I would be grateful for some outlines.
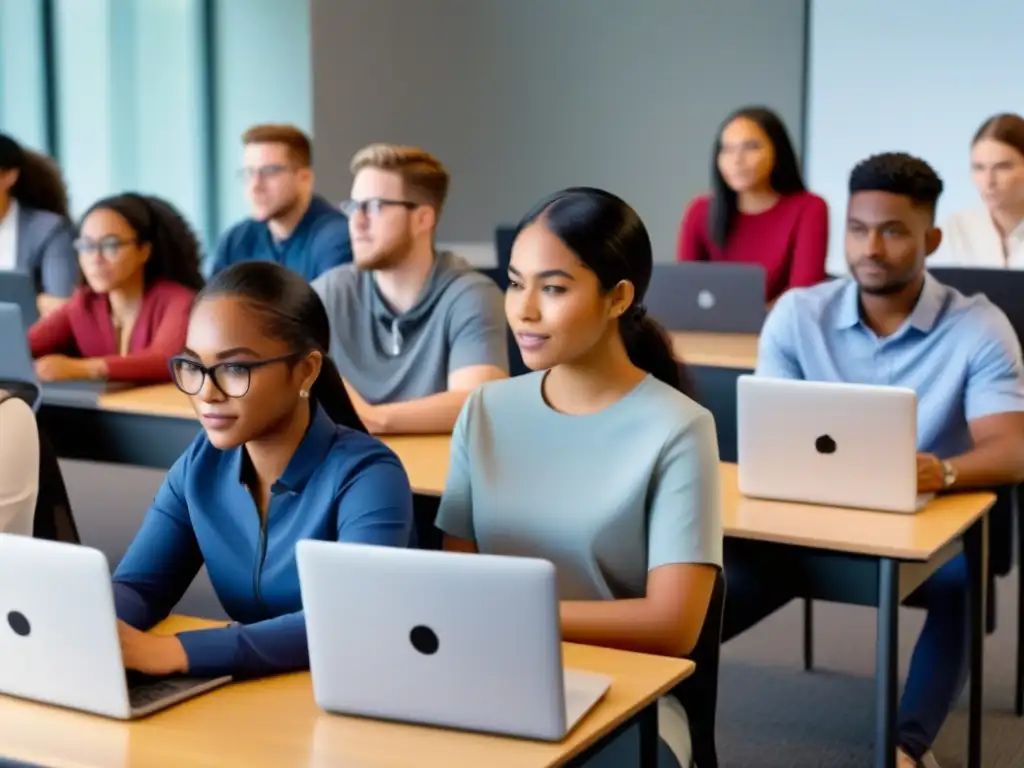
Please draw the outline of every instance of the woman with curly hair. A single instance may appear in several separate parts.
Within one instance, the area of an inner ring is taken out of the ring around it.
[[[97,201],[84,215],[74,245],[85,281],[65,305],[33,325],[28,334],[38,376],[43,381],[71,379],[103,379],[144,383],[171,379],[167,362],[183,345],[192,300],[203,284],[200,268],[200,249],[196,236],[180,213],[163,199],[130,193]]]
[[[49,158],[23,148],[9,136],[0,133],[0,271],[20,270],[33,275],[37,292],[56,297],[68,297],[75,288],[79,272],[73,247],[74,229],[68,217],[66,188],[57,165]]]

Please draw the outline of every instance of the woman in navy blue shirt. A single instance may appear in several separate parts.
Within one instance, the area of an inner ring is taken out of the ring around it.
[[[299,275],[270,262],[245,262],[221,271],[198,296],[189,321],[185,348],[170,362],[175,384],[189,396],[204,429],[172,467],[136,537],[114,575],[115,598],[125,667],[154,675],[185,673],[197,676],[232,675],[243,678],[308,668],[308,653],[294,550],[298,540],[307,538],[403,547],[409,544],[413,525],[412,494],[407,476],[397,457],[381,442],[368,435],[355,412],[339,374],[325,352],[329,344],[329,321],[319,297]],[[143,632],[169,614],[204,563],[219,600],[235,623],[224,628],[190,631],[163,638]]]

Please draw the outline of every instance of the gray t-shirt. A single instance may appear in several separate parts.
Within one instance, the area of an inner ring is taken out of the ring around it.
[[[501,291],[493,281],[450,252],[438,252],[422,294],[408,311],[399,315],[382,298],[370,271],[359,270],[353,263],[339,266],[318,277],[311,285],[324,302],[330,320],[332,337],[330,353],[341,373],[370,404],[409,401],[448,390],[448,374],[471,365],[492,365],[508,372],[507,330]]]
[[[555,563],[560,600],[622,599],[644,597],[648,571],[665,564],[698,563],[722,566],[723,535],[720,504],[719,457],[714,421],[710,412],[680,392],[650,376],[612,406],[592,415],[572,416],[553,411],[544,400],[541,389],[544,371],[482,385],[467,401],[454,430],[448,476],[437,519],[437,527],[449,535],[475,542],[482,553],[540,557]]]

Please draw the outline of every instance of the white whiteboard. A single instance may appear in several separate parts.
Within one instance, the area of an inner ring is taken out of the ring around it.
[[[811,7],[806,146],[806,168],[809,187],[828,201],[830,212],[829,273],[847,274],[842,250],[848,178],[853,165],[873,153],[904,150],[925,160],[935,168],[946,184],[939,208],[940,220],[947,212],[981,205],[968,174],[970,138],[986,117],[1005,110],[1024,114],[1024,0],[984,0],[975,4],[966,0],[813,0]]]

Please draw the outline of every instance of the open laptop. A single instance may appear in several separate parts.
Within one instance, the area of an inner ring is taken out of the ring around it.
[[[303,606],[305,613],[315,702],[325,711],[553,741],[561,740],[607,692],[611,678],[588,672],[563,669],[554,565],[540,559],[467,554],[302,540],[296,550]]]
[[[16,304],[20,309],[25,331],[39,319],[39,315],[35,282],[30,274],[19,271],[0,271],[0,302],[6,302]]]
[[[16,303],[0,302],[0,387],[20,396],[32,405],[33,409],[37,409],[41,398],[41,389],[35,371],[32,358],[23,323],[21,309]]]
[[[766,315],[765,286],[765,269],[759,265],[710,262],[683,262],[668,264],[656,264],[653,269],[651,282],[644,300],[650,314],[670,331],[711,332],[722,333],[756,333],[760,331]]]
[[[737,380],[738,466],[739,492],[752,497],[913,514],[925,506],[933,494],[917,494],[917,465],[916,394],[912,389],[886,386],[792,380],[743,375]]]
[[[0,533],[0,660],[0,693],[119,719],[138,718],[229,682],[231,678],[150,677],[125,671],[118,636],[109,566],[103,553],[90,547]]]

